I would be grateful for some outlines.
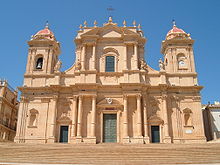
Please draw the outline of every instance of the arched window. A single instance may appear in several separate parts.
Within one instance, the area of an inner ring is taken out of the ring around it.
[[[178,64],[178,68],[181,69],[187,69],[187,60],[186,56],[182,53],[179,53],[177,56]]]
[[[43,57],[39,57],[36,62],[36,69],[42,69],[43,65]]]
[[[108,72],[115,72],[115,57],[113,56],[106,56],[106,60],[105,71]]]
[[[30,111],[29,125],[31,127],[37,127],[38,111],[34,109],[33,109],[31,110]]]

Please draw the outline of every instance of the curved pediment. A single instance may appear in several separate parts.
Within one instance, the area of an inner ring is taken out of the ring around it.
[[[116,99],[110,98],[106,98],[102,100],[97,104],[97,106],[102,107],[114,107],[123,106],[121,103],[121,102]]]
[[[150,123],[161,124],[165,123],[164,122],[159,116],[155,115],[154,115],[150,117],[149,116],[148,120]]]
[[[71,121],[71,120],[68,115],[67,113],[62,113],[60,117],[58,118],[58,122],[61,123],[70,123]]]

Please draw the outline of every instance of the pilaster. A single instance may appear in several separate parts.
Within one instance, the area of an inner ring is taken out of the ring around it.
[[[137,94],[136,96],[137,102],[137,134],[131,139],[131,143],[139,143],[143,144],[144,143],[143,139],[142,130],[142,120],[141,105],[141,94]]]
[[[92,96],[92,106],[91,119],[90,130],[91,128],[90,134],[87,140],[87,143],[96,143],[96,131],[95,133],[96,129],[96,95]]]
[[[164,134],[165,132],[164,137],[164,143],[171,143],[171,138],[169,134],[169,125],[168,120],[169,122],[168,116],[169,114],[167,106],[167,94],[166,92],[162,92],[162,106],[164,107],[162,107],[164,114],[164,130],[165,128]]]
[[[144,118],[143,116],[144,120],[144,142],[146,143],[150,143],[149,137],[148,126],[148,121],[147,116],[148,118],[147,105],[147,100],[145,99],[147,99],[146,95],[144,95],[143,100],[143,112]]]
[[[86,48],[86,44],[83,44],[82,48],[81,59],[81,66],[82,66],[81,70],[85,70],[85,58]]]
[[[128,134],[128,96],[126,95],[124,95],[124,106],[123,119],[124,123],[123,124],[123,133],[124,131],[123,143],[129,143],[130,142]]]
[[[76,124],[77,119],[76,121],[77,115],[77,102],[78,96],[74,95],[72,101],[72,117],[71,115],[72,120],[71,133],[70,139],[70,143],[74,142],[74,141],[76,138],[76,126],[77,122]]]
[[[81,94],[79,97],[78,109],[77,124],[77,130],[76,143],[78,143],[82,142],[81,129],[82,125],[81,121],[82,123],[82,107],[83,97]]]
[[[134,70],[138,70],[138,44],[136,43],[134,43],[134,66],[135,64]]]

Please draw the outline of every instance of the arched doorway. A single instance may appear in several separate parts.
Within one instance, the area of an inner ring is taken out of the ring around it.
[[[68,143],[70,138],[70,131],[71,119],[67,116],[66,112],[65,114],[64,112],[58,120],[58,128],[59,132],[58,137],[58,142],[63,143]]]
[[[100,141],[98,142],[109,143],[113,143],[120,142],[121,135],[120,126],[120,120],[121,112],[123,108],[123,105],[116,99],[108,98],[104,98],[106,99],[101,100],[97,105],[100,116],[100,128]]]
[[[150,133],[150,139],[151,143],[161,143],[163,138],[163,123],[164,123],[162,119],[159,117],[155,115],[156,116],[152,116],[147,120],[149,121]]]

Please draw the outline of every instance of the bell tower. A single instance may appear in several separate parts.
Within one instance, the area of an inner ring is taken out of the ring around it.
[[[57,42],[55,37],[53,33],[49,28],[48,23],[47,23],[44,29],[39,31],[34,35],[32,37],[30,41],[28,41],[29,48],[28,57],[26,68],[26,72],[25,75],[39,75],[52,74],[54,73],[54,69],[58,61],[58,57],[60,53],[60,46],[59,42]]]
[[[173,28],[167,33],[166,38],[162,43],[161,52],[164,56],[164,61],[165,71],[168,73],[182,73],[180,72],[189,73],[195,73],[195,67],[193,50],[193,46],[194,40],[191,39],[190,34],[188,34],[181,29],[178,28],[174,21],[173,26]]]

